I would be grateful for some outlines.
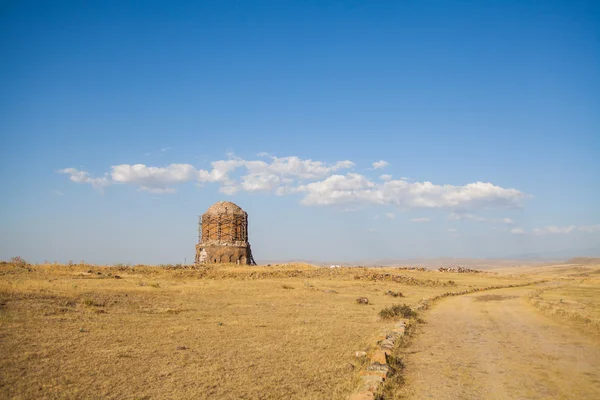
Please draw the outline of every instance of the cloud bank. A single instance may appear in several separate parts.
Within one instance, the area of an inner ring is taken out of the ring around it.
[[[600,223],[595,225],[579,226],[573,225],[560,227],[558,226],[549,226],[541,228],[535,228],[528,232],[521,228],[512,228],[509,233],[522,235],[527,234],[531,234],[536,236],[555,235],[566,235],[579,232],[588,234],[600,232]]]
[[[124,164],[112,166],[109,172],[98,178],[92,177],[88,172],[72,168],[66,168],[56,172],[68,175],[71,181],[81,184],[89,184],[99,190],[112,185],[129,185],[144,191],[156,194],[174,193],[177,185],[192,182],[197,184],[214,183],[219,185],[219,191],[227,195],[234,195],[239,192],[268,192],[279,196],[294,195],[301,197],[300,203],[307,206],[333,206],[354,207],[368,205],[394,206],[400,209],[447,209],[453,212],[451,219],[476,219],[468,210],[520,208],[528,195],[514,188],[503,188],[488,182],[475,182],[462,185],[435,184],[428,181],[420,182],[410,181],[405,178],[393,179],[391,175],[382,175],[379,180],[373,180],[367,176],[349,171],[356,165],[352,161],[346,160],[329,163],[296,157],[277,157],[261,153],[267,160],[247,160],[230,155],[228,159],[211,162],[211,170],[199,169],[189,164],[171,164],[165,167],[149,166],[142,164]],[[372,163],[373,169],[380,169],[390,164],[382,160]]]

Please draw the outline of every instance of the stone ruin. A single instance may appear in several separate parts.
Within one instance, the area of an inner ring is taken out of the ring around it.
[[[250,265],[256,265],[252,255],[251,249],[248,239],[248,214],[238,206],[232,202],[220,201],[209,208],[199,219],[199,240],[196,246],[196,264],[217,263],[232,263]]]

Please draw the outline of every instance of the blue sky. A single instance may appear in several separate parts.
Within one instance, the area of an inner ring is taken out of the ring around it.
[[[46,2],[13,1],[0,5],[0,44],[2,51],[0,105],[0,178],[5,189],[0,201],[0,260],[19,255],[33,262],[80,260],[101,263],[158,263],[192,261],[196,238],[196,217],[217,200],[233,200],[250,214],[250,240],[257,260],[298,258],[343,261],[379,258],[438,257],[496,257],[571,249],[600,249],[600,5],[594,1],[412,2],[366,1]]]

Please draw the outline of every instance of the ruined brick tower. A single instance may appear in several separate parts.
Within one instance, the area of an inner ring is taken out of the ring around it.
[[[209,208],[199,219],[199,240],[196,246],[196,264],[213,263],[234,263],[241,264],[256,265],[252,255],[250,245],[248,241],[248,214],[238,206],[232,202],[220,201]]]

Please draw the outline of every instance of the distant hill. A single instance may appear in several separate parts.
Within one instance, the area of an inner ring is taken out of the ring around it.
[[[566,261],[567,265],[568,264],[591,265],[600,264],[600,258],[594,257],[575,257]]]
[[[490,258],[445,257],[393,259],[394,258],[377,258],[354,261],[297,259],[263,260],[258,260],[258,263],[264,265],[269,264],[273,265],[297,262],[321,266],[339,265],[350,266],[364,266],[368,267],[379,266],[417,266],[435,270],[440,267],[459,266],[476,269],[485,269],[529,265],[556,263],[587,264],[600,264],[600,248],[588,248],[586,249],[570,249],[541,253],[516,254],[511,256]]]
[[[368,259],[350,262],[334,261],[326,261],[304,260],[297,259],[289,260],[257,260],[260,265],[270,264],[272,265],[298,262],[321,266],[337,265],[350,266],[363,266],[368,267],[383,266],[387,267],[404,266],[415,266],[424,267],[428,269],[436,269],[440,267],[459,266],[476,269],[484,269],[506,267],[535,264],[532,260],[500,259],[455,258],[445,257],[437,258],[422,258],[400,259]]]

